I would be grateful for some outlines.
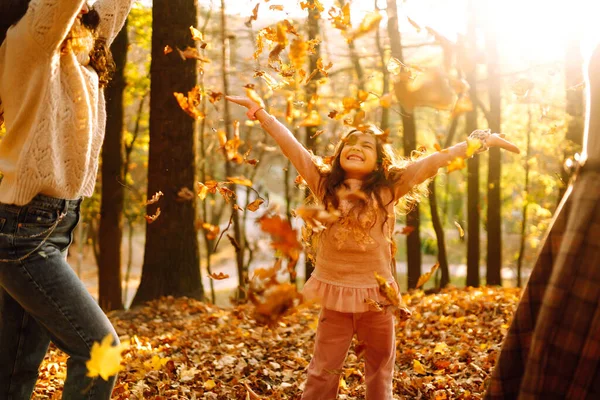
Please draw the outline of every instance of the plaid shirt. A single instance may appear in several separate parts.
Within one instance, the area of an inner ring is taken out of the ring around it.
[[[485,398],[489,400],[504,399],[600,399],[600,176],[600,172],[586,171],[579,175],[562,200],[517,309],[494,370]]]

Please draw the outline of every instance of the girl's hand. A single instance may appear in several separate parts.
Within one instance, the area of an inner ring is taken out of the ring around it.
[[[227,100],[240,105],[249,109],[253,107],[265,107],[255,102],[249,98],[244,96],[224,96]]]
[[[476,130],[472,132],[469,136],[470,139],[477,139],[481,141],[481,148],[477,152],[477,153],[485,151],[490,147],[500,147],[517,154],[521,153],[517,146],[510,142],[504,139],[505,135],[504,134],[492,133],[488,128],[486,130]]]
[[[518,147],[512,143],[504,139],[505,135],[503,134],[494,133],[489,135],[487,139],[487,145],[490,147],[500,147],[514,153],[520,154],[520,151]]]

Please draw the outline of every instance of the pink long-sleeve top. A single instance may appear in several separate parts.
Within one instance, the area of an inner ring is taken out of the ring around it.
[[[342,312],[365,312],[370,310],[370,306],[364,300],[371,299],[386,303],[378,288],[374,273],[381,275],[398,291],[398,287],[392,273],[393,258],[391,240],[395,219],[394,214],[395,194],[390,192],[380,194],[387,209],[383,213],[373,199],[365,209],[360,212],[358,218],[347,218],[346,213],[351,210],[352,204],[341,198],[339,209],[342,215],[340,219],[326,228],[321,234],[316,255],[315,270],[303,288],[303,294],[307,300],[318,300],[324,308]],[[260,124],[276,141],[286,157],[288,157],[313,193],[319,195],[322,176],[314,162],[311,155],[286,127],[270,115]],[[344,182],[350,190],[361,188],[361,180],[349,179]]]

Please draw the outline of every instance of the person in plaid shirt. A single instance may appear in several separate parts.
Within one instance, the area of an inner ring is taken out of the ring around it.
[[[600,111],[600,45],[598,45],[587,62],[586,86],[587,90],[587,109],[583,151],[575,176],[558,208],[542,249],[517,309],[494,370],[485,396],[485,400],[512,399],[526,400],[531,399],[600,399]]]

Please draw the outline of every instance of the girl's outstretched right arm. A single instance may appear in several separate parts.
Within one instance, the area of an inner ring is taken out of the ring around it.
[[[319,186],[321,175],[310,154],[306,149],[287,128],[265,110],[262,106],[258,105],[252,100],[246,97],[240,96],[226,96],[227,100],[243,106],[249,109],[249,118],[253,117],[260,122],[264,130],[277,142],[283,153],[291,162],[305,181],[312,192],[317,195]]]

